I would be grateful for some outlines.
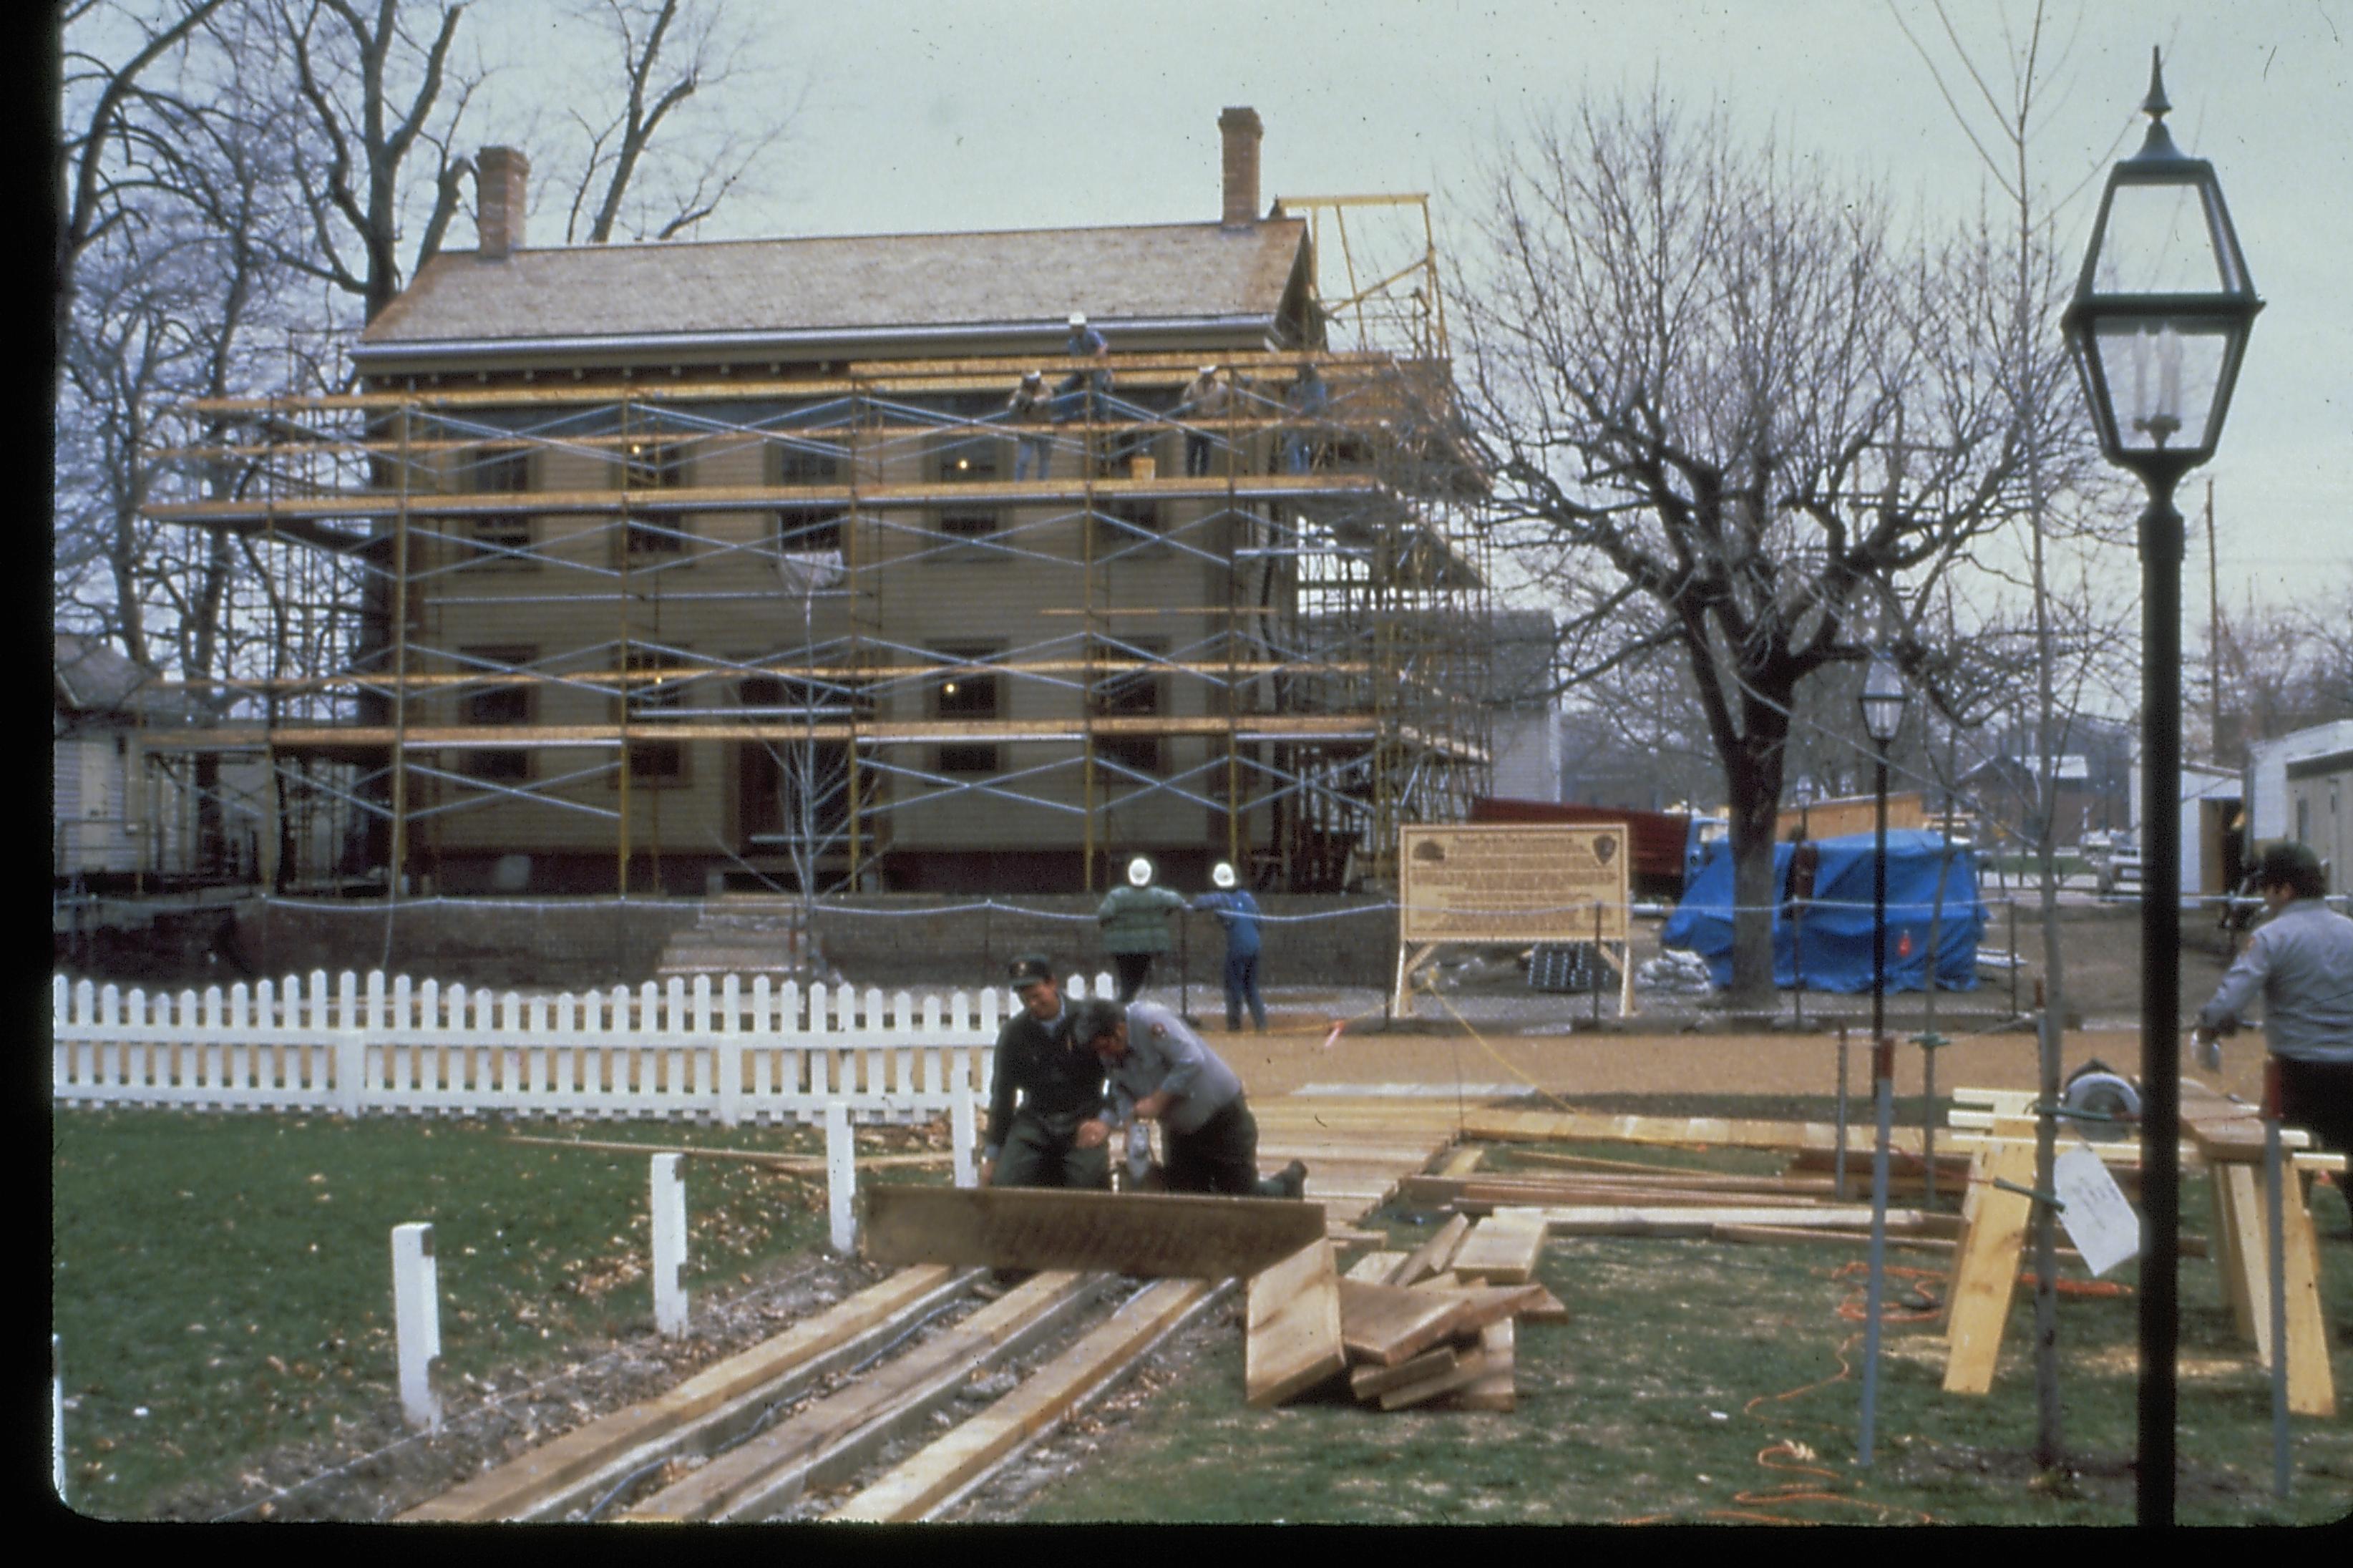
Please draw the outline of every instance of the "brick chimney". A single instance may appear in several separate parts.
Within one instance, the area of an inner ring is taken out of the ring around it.
[[[1244,227],[1255,222],[1258,216],[1260,183],[1259,159],[1262,125],[1253,108],[1230,106],[1223,110],[1218,122],[1222,135],[1223,197],[1221,225],[1227,227]]]
[[[478,196],[478,255],[482,258],[502,260],[523,246],[529,163],[522,150],[505,147],[484,147],[476,161]]]

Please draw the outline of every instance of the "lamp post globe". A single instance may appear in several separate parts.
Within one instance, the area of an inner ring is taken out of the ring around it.
[[[2140,477],[2148,495],[2138,532],[2143,577],[2142,1171],[2146,1250],[2140,1276],[2140,1367],[2137,1514],[2142,1524],[2171,1522],[2175,1488],[2175,1376],[2178,1342],[2179,1063],[2179,1018],[2180,697],[2180,574],[2185,529],[2171,498],[2181,476],[2213,456],[2254,317],[2261,308],[2211,163],[2182,153],[2168,133],[2160,60],[2153,50],[2147,136],[2140,150],[2110,171],[2073,298],[2062,321],[2104,456]]]

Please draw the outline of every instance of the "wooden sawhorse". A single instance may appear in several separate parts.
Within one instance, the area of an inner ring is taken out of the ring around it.
[[[1957,1089],[1958,1141],[1976,1142],[1962,1209],[1963,1233],[1948,1282],[1947,1393],[1982,1394],[1990,1390],[2030,1222],[2031,1197],[1994,1183],[2031,1189],[2034,1172],[2033,1095],[2019,1091]],[[2262,1177],[2263,1131],[2254,1110],[2185,1080],[2182,1121],[2189,1144],[2212,1173],[2216,1209],[2211,1254],[2220,1269],[2237,1330],[2255,1349],[2261,1365],[2271,1366],[2268,1231]],[[2345,1172],[2346,1157],[2310,1152],[2308,1134],[2283,1130],[2290,1174],[2282,1219],[2289,1408],[2295,1414],[2332,1417],[2337,1405],[2318,1283],[2317,1244],[2308,1209],[2308,1179],[2321,1171]],[[2136,1144],[2094,1144],[2111,1163],[2137,1166]]]

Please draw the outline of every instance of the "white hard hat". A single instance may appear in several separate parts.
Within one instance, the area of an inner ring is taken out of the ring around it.
[[[1234,868],[1229,863],[1220,861],[1213,868],[1212,879],[1216,886],[1222,889],[1230,889],[1236,885],[1237,878]]]
[[[1126,870],[1130,884],[1140,888],[1148,884],[1152,879],[1153,871],[1152,862],[1145,857],[1138,856],[1131,860]]]
[[[1206,376],[1216,374],[1217,367],[1212,364],[1205,364],[1199,367],[1199,374]]]
[[[1068,318],[1068,324],[1073,328],[1082,327],[1087,324],[1087,318],[1083,312],[1072,311]]]

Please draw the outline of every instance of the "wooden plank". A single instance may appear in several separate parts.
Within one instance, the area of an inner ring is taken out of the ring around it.
[[[1379,1407],[1386,1412],[1429,1402],[1478,1382],[1492,1370],[1482,1351],[1473,1350],[1461,1355],[1453,1368],[1435,1374],[1420,1382],[1388,1390],[1378,1396]]]
[[[2270,1326],[2266,1237],[2256,1167],[2236,1163],[2214,1167],[2210,1174],[2216,1211],[2216,1232],[2224,1238],[2222,1261],[2224,1291],[2231,1307],[2234,1326],[2242,1341],[2256,1347],[2258,1358],[2268,1364]]]
[[[1637,1143],[1781,1149],[1835,1148],[1837,1127],[1829,1122],[1787,1122],[1721,1118],[1667,1118],[1581,1112],[1549,1112],[1475,1108],[1462,1113],[1461,1135],[1497,1142],[1621,1142]],[[1891,1146],[1915,1154],[1922,1149],[1922,1129],[1908,1126],[1893,1129]]]
[[[1464,1331],[1465,1305],[1451,1292],[1441,1293],[1344,1279],[1338,1281],[1342,1341],[1350,1357],[1381,1366],[1395,1366]]]
[[[1709,1232],[1711,1239],[1733,1242],[1818,1244],[1847,1247],[1869,1245],[1869,1235],[1848,1231],[1829,1231],[1766,1225],[1716,1225]],[[1959,1247],[1956,1239],[1937,1237],[1887,1237],[1887,1245],[1913,1250],[1951,1252]]]
[[[1986,1166],[1987,1184],[1976,1189],[1977,1204],[1957,1253],[1955,1280],[1948,1300],[1948,1359],[1943,1386],[1947,1392],[1981,1394],[1990,1391],[2018,1271],[2021,1248],[2029,1221],[2030,1201],[2024,1194],[1991,1185],[1996,1178],[2031,1187],[2036,1154],[2031,1142],[2011,1141],[1997,1144]]]
[[[1366,1283],[1387,1283],[1388,1275],[1409,1256],[1403,1251],[1374,1251],[1357,1259],[1345,1272],[1345,1279]]]
[[[754,1347],[702,1370],[666,1392],[567,1432],[398,1516],[402,1521],[481,1522],[542,1520],[659,1458],[708,1451],[754,1422],[767,1405],[895,1336],[937,1304],[966,1289],[977,1274],[923,1265],[901,1271]]]
[[[1070,1350],[1024,1380],[1018,1387],[873,1482],[828,1516],[830,1520],[881,1523],[922,1521],[948,1507],[1013,1455],[1054,1429],[1219,1291],[1220,1287],[1205,1280],[1168,1279],[1138,1293]]]
[[[1245,1352],[1246,1404],[1254,1408],[1271,1408],[1342,1372],[1347,1363],[1343,1342],[1339,1289],[1330,1242],[1320,1237],[1257,1274],[1250,1282],[1246,1320]]]
[[[1455,1333],[1459,1336],[1483,1330],[1494,1322],[1539,1314],[1556,1309],[1564,1319],[1567,1311],[1544,1286],[1533,1283],[1514,1286],[1472,1286],[1438,1292],[1458,1303]]]
[[[2287,1404],[2292,1414],[2333,1417],[2337,1411],[2330,1362],[2329,1338],[2319,1292],[2318,1245],[2301,1182],[2291,1171],[2285,1184],[2283,1221],[2284,1295],[2286,1302]]]
[[[1472,1223],[1465,1216],[1452,1215],[1432,1235],[1398,1264],[1384,1282],[1390,1285],[1409,1286],[1419,1279],[1446,1269],[1454,1253]]]
[[[1485,1326],[1481,1331],[1479,1351],[1487,1371],[1481,1376],[1447,1394],[1441,1403],[1460,1409],[1509,1412],[1515,1408],[1514,1366],[1515,1353],[1515,1321],[1508,1316]]]
[[[1421,1382],[1457,1366],[1462,1352],[1451,1344],[1437,1347],[1396,1366],[1366,1365],[1352,1368],[1349,1373],[1350,1389],[1359,1400],[1370,1401],[1391,1389]]]
[[[1451,1269],[1461,1278],[1498,1284],[1519,1284],[1533,1279],[1546,1241],[1546,1225],[1528,1209],[1504,1209],[1474,1225],[1451,1260]]]
[[[952,1399],[969,1373],[1013,1354],[1050,1331],[1092,1295],[1103,1277],[1044,1271],[964,1321],[736,1447],[631,1509],[623,1518],[631,1521],[689,1521],[754,1517],[786,1505],[808,1488],[853,1472],[886,1441]]]
[[[1282,1199],[1104,1193],[1041,1189],[877,1185],[863,1191],[863,1251],[872,1260],[895,1264],[932,1262],[1012,1268],[1104,1271],[1141,1278],[1186,1277],[1216,1279],[1250,1276],[1313,1242],[1324,1242],[1326,1211],[1318,1204]]]
[[[1733,1206],[1719,1208],[1657,1208],[1606,1206],[1546,1207],[1538,1210],[1552,1236],[1635,1236],[1702,1238],[1717,1224],[1772,1225],[1817,1229],[1867,1229],[1873,1221],[1870,1206],[1851,1205],[1810,1209],[1754,1208]],[[1932,1235],[1947,1226],[1950,1217],[1905,1209],[1888,1210],[1890,1234]]]
[[[1737,1202],[1744,1206],[1796,1208],[1817,1205],[1832,1198],[1829,1182],[1820,1194],[1735,1188],[1712,1190],[1680,1188],[1651,1184],[1589,1184],[1575,1182],[1502,1183],[1409,1175],[1398,1184],[1398,1201],[1407,1207],[1423,1210],[1447,1208],[1475,1216],[1511,1207],[1598,1205],[1706,1207]]]
[[[1446,1157],[1440,1168],[1441,1175],[1466,1175],[1478,1168],[1486,1153],[1484,1148],[1476,1144],[1453,1149]]]

